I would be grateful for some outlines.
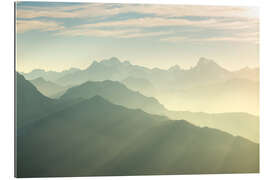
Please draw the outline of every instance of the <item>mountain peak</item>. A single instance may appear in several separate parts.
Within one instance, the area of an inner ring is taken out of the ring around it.
[[[114,57],[109,58],[111,59],[105,59],[99,62],[95,60],[96,61],[93,61],[91,65],[89,65],[91,66],[86,69],[89,69],[90,67],[99,66],[97,65],[112,66],[116,66],[120,64],[121,64],[121,62],[118,58]]]
[[[207,59],[203,57],[201,57],[198,62],[197,65],[198,66],[212,64],[216,64],[213,60]]]
[[[167,70],[172,71],[177,71],[181,70],[180,66],[179,65],[175,65],[171,67]]]
[[[46,71],[43,69],[34,69],[30,72],[35,73],[44,73]]]
[[[108,101],[104,98],[102,96],[96,95],[94,96],[88,100],[95,103],[104,103],[102,104],[106,103],[109,103],[109,101]]]
[[[33,81],[42,82],[46,82],[46,81],[43,77],[39,77],[32,80]]]
[[[219,76],[221,72],[223,75],[221,76],[224,76],[223,72],[224,73],[226,73],[230,72],[219,65],[214,61],[210,59],[208,59],[201,57],[203,58],[200,58],[195,67],[192,68],[192,69],[201,73],[212,74],[211,76],[214,75],[218,76],[217,72],[218,74],[219,72]]]
[[[203,57],[201,57],[197,63],[195,67],[195,69],[203,69],[201,68],[206,69],[204,68],[208,69],[211,68],[209,69],[213,68],[217,69],[221,69],[226,70],[223,68],[214,61],[210,59],[207,59]]]
[[[121,63],[119,59],[115,57],[111,57],[110,59],[105,59],[100,62],[101,64],[112,65],[117,65]]]
[[[120,60],[116,57],[112,57],[108,60],[112,61],[116,61],[119,62]]]

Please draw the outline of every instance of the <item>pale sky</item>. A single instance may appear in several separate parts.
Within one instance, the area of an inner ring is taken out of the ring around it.
[[[28,72],[36,68],[40,69],[60,71],[74,67],[85,68],[91,64],[94,59],[98,61],[112,57],[117,57],[122,61],[127,60],[134,64],[146,66],[151,68],[156,67],[166,69],[176,64],[183,68],[194,66],[200,57],[212,59],[227,69],[234,70],[248,66],[253,67],[259,67],[259,28],[258,9],[253,7],[207,6],[160,5],[82,3],[18,2],[16,16],[17,42],[17,71]]]

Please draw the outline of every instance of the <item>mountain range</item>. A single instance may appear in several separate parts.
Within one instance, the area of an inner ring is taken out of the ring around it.
[[[61,72],[51,71],[46,71],[42,69],[35,69],[28,73],[20,72],[26,79],[31,80],[41,77],[45,79],[47,81],[52,81],[52,82],[60,78],[69,74],[71,74],[80,71],[80,69],[76,68],[70,68],[69,70],[65,70]]]
[[[166,109],[163,105],[158,102],[159,101],[152,97],[147,97],[136,91],[131,90],[121,83],[117,81],[106,80],[104,81],[88,81],[78,86],[75,86],[67,90],[60,98],[62,100],[66,100],[79,98],[83,98],[88,99],[97,95],[101,96],[106,99],[115,104],[122,105],[129,108],[136,109],[141,109],[148,113],[157,114],[165,114]]]
[[[246,67],[242,69],[235,71],[231,71],[227,70],[216,63],[215,61],[204,58],[200,58],[196,65],[188,69],[182,69],[177,65],[172,66],[171,68],[167,69],[152,68],[152,69],[141,66],[131,64],[130,62],[126,61],[121,62],[117,57],[111,57],[113,58],[103,60],[99,62],[95,61],[87,68],[82,70],[74,68],[60,72],[51,71],[47,71],[36,69],[28,73],[22,73],[26,79],[31,80],[35,78],[42,77],[46,80],[49,80],[53,82],[58,82],[64,84],[80,84],[86,81],[90,80],[94,80],[98,81],[103,80],[112,80],[121,81],[129,77],[140,78],[148,79],[150,82],[161,81],[165,79],[172,81],[177,81],[183,86],[182,80],[186,86],[187,85],[195,82],[199,84],[231,79],[235,78],[246,79],[255,81],[259,82],[259,69],[254,67],[254,69]],[[162,77],[161,79],[158,77]]]
[[[20,129],[31,123],[36,120],[46,116],[51,113],[57,111],[70,105],[71,104],[76,103],[81,100],[79,99],[73,99],[69,101],[52,99],[46,96],[39,92],[37,88],[29,81],[26,80],[22,74],[16,73],[16,87],[15,91],[16,95],[16,108],[17,114],[16,112],[17,120],[17,128]]]
[[[82,70],[76,69],[72,69],[61,72],[34,70],[32,72],[23,74],[29,81],[39,73],[39,76],[60,86],[67,87],[76,86],[88,81],[100,81],[109,80],[122,82],[129,88],[148,96],[153,96],[169,109],[176,110],[214,113],[225,112],[246,112],[257,115],[259,114],[259,68],[252,69],[247,67],[236,71],[230,71],[218,65],[215,61],[204,58],[200,58],[196,65],[188,69],[181,69],[177,64],[168,69],[148,68],[142,66],[134,65],[127,61],[122,62],[118,59],[114,57],[112,58],[103,60],[99,62],[95,61],[87,68]],[[53,93],[58,95],[52,97],[58,97],[64,93],[64,90],[60,93]],[[250,98],[253,103],[248,103]],[[232,99],[237,102],[231,103]],[[246,89],[241,87],[242,83]]]
[[[41,93],[48,97],[55,98],[59,96],[65,92],[68,88],[69,87],[65,87],[52,82],[44,79],[45,78],[39,77],[29,81],[41,92]]]
[[[259,120],[258,116],[251,115],[247,113],[216,113],[212,114],[204,113],[197,113],[186,111],[171,111],[164,107],[158,100],[153,97],[149,97],[145,96],[139,92],[131,90],[124,85],[117,81],[105,80],[107,81],[89,81],[78,86],[74,86],[66,91],[63,96],[60,97],[61,100],[69,100],[79,98],[85,98],[87,99],[99,95],[113,103],[134,109],[140,109],[146,112],[153,114],[163,115],[167,116],[172,119],[185,119],[193,124],[198,125],[203,127],[207,127],[216,128],[230,133],[235,135],[239,135],[249,139],[255,142],[259,142]]]
[[[253,173],[259,171],[259,145],[239,136],[234,136],[219,130],[205,127],[203,128],[195,126],[184,120],[177,120],[173,121],[164,116],[149,114],[140,109],[133,109],[118,105],[103,97],[99,96],[80,97],[79,95],[75,96],[76,88],[70,89],[59,99],[51,99],[44,96],[28,81],[19,74],[17,74],[17,110],[17,123],[22,120],[19,116],[29,113],[27,117],[23,116],[23,123],[30,117],[35,119],[25,125],[22,132],[17,135],[17,177],[43,177],[109,175],[135,175],[168,174],[235,173]],[[35,116],[31,116],[31,108],[36,111]],[[113,82],[104,81],[109,84]]]

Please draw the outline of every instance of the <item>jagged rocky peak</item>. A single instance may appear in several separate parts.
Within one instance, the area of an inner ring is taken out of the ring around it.
[[[94,60],[88,69],[91,67],[100,66],[98,65],[105,66],[118,66],[122,65],[127,66],[133,65],[128,61],[127,60],[122,62],[117,58],[115,57],[112,57],[108,59],[103,59],[103,60],[99,62],[95,60],[95,62]]]
[[[197,69],[223,69],[224,71],[224,68],[219,65],[214,61],[210,59],[207,59],[203,57],[201,57],[194,68]]]

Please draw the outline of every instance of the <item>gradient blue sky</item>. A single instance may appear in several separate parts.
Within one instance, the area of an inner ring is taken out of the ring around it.
[[[27,72],[37,68],[48,70],[62,71],[71,67],[86,68],[95,60],[99,61],[111,57],[117,57],[121,60],[127,60],[134,64],[150,67],[168,68],[176,64],[183,68],[193,67],[201,56],[212,59],[226,68],[234,70],[247,66],[252,67],[257,67],[259,63],[258,52],[259,46],[258,42],[259,22],[257,8],[249,7],[203,6],[163,5],[123,4],[79,3],[25,2],[18,2],[16,14],[17,56],[17,70]]]

